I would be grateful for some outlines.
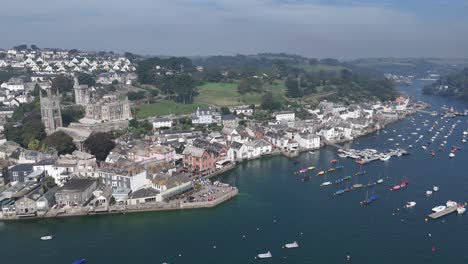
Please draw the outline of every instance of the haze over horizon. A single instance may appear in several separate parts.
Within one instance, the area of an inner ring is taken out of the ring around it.
[[[251,54],[267,52],[284,52],[319,58],[330,57],[345,59],[364,57],[427,57],[468,58],[468,0],[430,0],[424,1],[382,0],[348,0],[344,1],[328,0],[204,0],[195,1],[183,0],[137,0],[133,1],[89,0],[71,0],[67,1],[47,0],[40,1],[26,0],[6,0],[2,5],[4,11],[0,16],[0,35],[0,47],[6,48],[21,44],[35,44],[40,47],[59,48],[74,48],[86,50],[127,51],[144,55],[172,55],[181,56]]]

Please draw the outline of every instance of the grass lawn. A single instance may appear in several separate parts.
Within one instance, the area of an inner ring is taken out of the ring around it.
[[[188,114],[193,112],[199,107],[207,107],[207,105],[202,103],[186,104],[182,104],[170,101],[162,101],[157,103],[152,104],[148,104],[142,105],[137,107],[137,118],[144,118],[152,116],[159,116],[171,114]]]
[[[237,90],[237,83],[206,83],[198,88],[199,95],[195,99],[196,103],[208,104],[212,105],[223,106],[247,105],[254,104],[258,105],[261,103],[262,93],[250,93],[243,95],[239,94]],[[284,82],[280,81],[276,81],[273,85],[265,84],[264,89],[273,93],[275,97],[282,98],[284,94]]]

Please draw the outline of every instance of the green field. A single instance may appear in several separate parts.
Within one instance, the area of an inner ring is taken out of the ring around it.
[[[198,103],[213,105],[222,106],[248,105],[253,104],[258,105],[261,103],[262,93],[248,93],[244,95],[239,94],[237,88],[237,83],[205,83],[204,85],[198,86],[198,91],[199,95],[195,98],[195,102]],[[265,91],[271,91],[276,98],[282,98],[284,93],[284,84],[280,81],[276,81],[273,85],[265,84],[264,87]]]
[[[201,103],[187,104],[183,104],[177,103],[170,101],[162,101],[157,103],[152,104],[148,104],[142,105],[137,107],[137,112],[136,117],[140,119],[153,116],[159,116],[173,114],[188,114],[193,112],[199,107],[207,107],[207,105]]]

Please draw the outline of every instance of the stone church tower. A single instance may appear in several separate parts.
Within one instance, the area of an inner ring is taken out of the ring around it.
[[[87,85],[80,85],[77,77],[75,75],[74,80],[74,86],[73,86],[75,97],[75,103],[78,105],[86,106],[89,102],[90,104],[89,86]]]
[[[55,132],[58,127],[63,127],[60,105],[60,98],[61,100],[60,94],[52,94],[49,90],[47,98],[40,96],[41,114],[42,121],[45,129],[46,134],[49,135]]]

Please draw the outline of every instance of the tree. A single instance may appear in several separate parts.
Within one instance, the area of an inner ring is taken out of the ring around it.
[[[50,189],[56,186],[55,179],[53,177],[49,176],[48,176],[43,179],[43,187],[44,193],[48,191]]]
[[[96,159],[100,161],[104,161],[109,153],[115,146],[115,142],[112,141],[112,137],[109,133],[97,132],[92,134],[85,140],[84,144],[84,148],[97,158]]]
[[[74,108],[69,107],[61,111],[62,117],[62,121],[64,126],[68,126],[69,124],[73,122],[77,122],[82,118],[84,117],[84,110],[80,107],[72,107]]]
[[[249,82],[245,79],[242,79],[238,84],[238,88],[237,86],[238,91],[240,94],[244,94],[248,93],[251,89]]]
[[[118,80],[113,80],[112,83],[112,85],[118,85],[119,84]]]
[[[223,115],[227,115],[232,113],[231,112],[229,108],[224,106],[219,110],[221,110],[221,114]]]
[[[275,100],[272,93],[270,92],[266,92],[262,97],[262,101],[261,105],[262,109],[267,110],[273,110],[280,109],[281,107],[281,103]]]
[[[31,47],[31,50],[39,50],[39,47],[36,45],[33,44],[29,47]]]
[[[73,89],[73,82],[71,79],[64,75],[59,75],[52,80],[51,89],[52,94],[58,93],[56,92],[58,91],[60,93],[71,92]]]
[[[40,85],[36,83],[34,87],[34,90],[30,93],[31,95],[36,97],[40,95],[42,89],[41,89]]]
[[[287,89],[287,91],[286,95],[289,97],[293,98],[297,98],[302,96],[302,93],[300,89],[299,88],[299,84],[296,78],[288,77],[285,82],[285,85]]]
[[[131,91],[127,93],[128,100],[132,101],[136,101],[141,100],[145,97],[145,91],[131,92]]]
[[[62,131],[58,131],[46,137],[45,141],[44,139],[44,144],[48,147],[52,147],[57,151],[59,155],[66,154],[71,154],[75,149],[76,151],[76,147],[73,142],[73,139]]]
[[[94,86],[96,83],[95,79],[92,75],[85,73],[80,73],[78,76],[78,80],[80,84],[91,86]]]

